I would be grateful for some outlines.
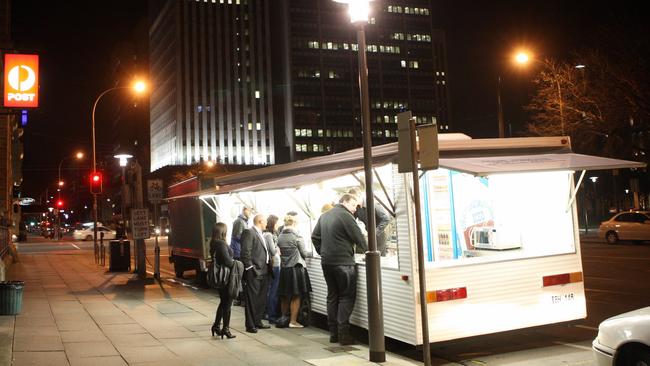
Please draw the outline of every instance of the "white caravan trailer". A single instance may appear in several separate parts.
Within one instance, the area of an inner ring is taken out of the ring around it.
[[[399,173],[396,165],[397,143],[373,147],[376,204],[381,206],[394,217],[385,234],[388,238],[386,255],[381,258],[384,327],[386,336],[414,345],[422,344],[414,221],[414,204],[421,204],[426,274],[429,339],[434,342],[586,318],[586,308],[575,199],[578,186],[574,184],[574,171],[644,167],[642,163],[574,154],[568,137],[489,139],[474,139],[459,134],[440,137],[440,169],[420,173],[421,202],[412,202],[411,175]],[[215,179],[215,187],[177,196],[169,199],[201,199],[215,214],[215,220],[231,225],[244,205],[264,214],[274,214],[281,218],[289,211],[299,212],[299,230],[307,242],[324,205],[337,201],[341,194],[352,188],[359,188],[364,181],[362,149],[252,170]],[[313,311],[326,315],[326,288],[319,257],[307,261],[313,288],[312,299]],[[359,254],[357,302],[351,320],[353,324],[367,328],[366,288],[363,255]]]

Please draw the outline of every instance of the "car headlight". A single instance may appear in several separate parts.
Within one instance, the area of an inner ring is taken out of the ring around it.
[[[167,233],[167,234],[171,231],[169,229],[165,229],[165,233]]]
[[[157,229],[156,227],[155,232],[156,234],[160,234],[160,229]]]

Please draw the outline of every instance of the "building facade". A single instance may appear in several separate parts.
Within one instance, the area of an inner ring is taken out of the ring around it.
[[[282,32],[277,38],[283,52],[275,59],[276,73],[281,74],[279,84],[287,87],[283,89],[282,117],[277,119],[284,122],[285,144],[291,160],[344,151],[362,145],[358,80],[358,49],[355,26],[350,24],[346,6],[327,0],[304,1],[298,0],[279,0],[274,18],[278,22],[273,28]],[[446,50],[443,31],[433,29],[430,0],[381,0],[372,2],[369,22],[365,27],[366,35],[373,144],[381,144],[397,140],[397,126],[396,115],[403,110],[411,110],[419,123],[437,122],[441,133],[449,130],[449,105],[447,79]]]
[[[188,165],[210,160],[226,164],[271,164],[344,151],[362,145],[359,99],[356,29],[349,21],[345,6],[329,0],[170,0],[157,10],[150,29],[150,72],[154,88],[151,98],[151,171],[170,165]],[[410,109],[419,123],[436,122],[442,133],[450,130],[445,37],[443,32],[433,29],[430,0],[380,0],[372,2],[371,21],[366,27],[372,131],[374,145],[397,140],[397,113]]]
[[[153,90],[150,100],[151,138],[151,171],[170,165],[189,165],[208,160],[226,164],[275,164],[271,67],[270,20],[270,1],[236,0],[198,1],[190,0],[167,1],[150,27],[150,72]]]

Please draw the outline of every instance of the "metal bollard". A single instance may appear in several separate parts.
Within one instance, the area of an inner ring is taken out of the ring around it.
[[[100,253],[99,251],[100,259],[100,264],[101,266],[105,266],[105,253],[104,236],[104,232],[101,232],[100,235]]]
[[[155,248],[154,269],[154,278],[159,279],[160,279],[160,249],[158,241],[158,234],[156,234],[155,237]]]

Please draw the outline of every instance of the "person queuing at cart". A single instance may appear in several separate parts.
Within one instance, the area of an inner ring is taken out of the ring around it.
[[[375,220],[377,249],[381,254],[381,256],[386,256],[386,243],[388,234],[387,229],[391,221],[391,217],[381,205],[375,205]],[[353,188],[348,191],[348,193],[354,195],[359,203],[354,216],[360,220],[365,226],[367,231],[368,223],[368,213],[364,197],[361,191]]]
[[[367,243],[353,215],[357,209],[358,203],[357,198],[353,195],[345,193],[340,199],[338,204],[320,216],[311,236],[312,242],[317,252],[321,257],[321,264],[328,291],[327,296],[327,317],[331,343],[338,342],[342,345],[354,344],[354,341],[350,334],[349,318],[353,310],[356,297],[356,284],[357,276],[354,253],[356,244],[367,252]]]
[[[248,227],[248,221],[251,215],[251,211],[249,207],[244,207],[241,214],[234,220],[233,225],[231,236],[231,243],[230,245],[233,251],[233,257],[239,260],[241,256],[241,238],[242,234]],[[237,299],[235,301],[235,305],[241,306],[245,305],[242,294],[239,294]]]
[[[267,299],[265,315],[267,320],[271,323],[275,324],[279,317],[279,308],[278,287],[280,279],[281,260],[280,253],[277,246],[278,236],[278,229],[279,218],[274,215],[268,215],[267,224],[263,234],[267,248],[273,248],[270,251],[275,253],[272,259],[272,279],[270,282]]]
[[[262,317],[265,309],[268,291],[269,282],[269,278],[272,274],[271,259],[275,254],[272,248],[267,248],[262,232],[267,224],[267,220],[266,216],[262,214],[257,214],[253,220],[253,227],[247,229],[242,233],[241,242],[241,261],[243,262],[245,270],[244,274],[245,286],[244,291],[246,304],[245,313],[245,321],[246,331],[250,333],[257,333],[259,329],[267,329],[271,327],[262,323]]]
[[[219,265],[232,269],[236,262],[233,258],[233,254],[232,250],[225,241],[227,232],[227,225],[218,221],[213,227],[210,245],[210,250],[213,260]],[[218,288],[220,300],[215,316],[215,320],[211,328],[212,336],[216,335],[230,339],[236,337],[229,330],[232,300],[230,294],[228,285],[223,285]],[[223,319],[223,327],[220,326]]]
[[[304,240],[296,230],[297,216],[285,216],[283,229],[278,238],[278,247],[280,251],[282,266],[280,274],[280,281],[278,293],[281,297],[281,308],[283,316],[278,322],[278,327],[285,327],[288,319],[288,327],[293,328],[302,328],[303,326],[298,321],[298,315],[300,308],[302,298],[309,295],[312,290],[305,259],[312,256],[312,253],[306,250]]]
[[[241,258],[241,238],[242,234],[248,227],[248,220],[250,219],[251,211],[249,207],[244,207],[241,214],[234,220],[233,225],[231,236],[231,246],[235,260]]]

